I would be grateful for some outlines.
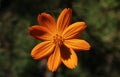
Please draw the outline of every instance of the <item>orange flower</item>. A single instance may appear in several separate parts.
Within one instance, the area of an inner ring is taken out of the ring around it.
[[[76,54],[74,50],[89,50],[90,48],[90,47],[89,43],[84,40],[80,39],[76,39],[81,32],[86,28],[86,26],[85,22],[77,22],[70,25],[71,18],[72,14],[72,10],[69,8],[65,8],[61,13],[58,18],[57,23],[56,23],[54,19],[51,15],[46,13],[41,13],[43,14],[38,15],[38,21],[39,25],[31,26],[29,29],[31,36],[38,39],[38,40],[42,40],[43,42],[35,46],[32,50],[31,54],[34,59],[39,60],[48,57],[47,65],[50,71],[51,70],[52,72],[56,71],[56,70],[60,65],[62,63],[67,67],[71,69],[78,65],[78,59]]]

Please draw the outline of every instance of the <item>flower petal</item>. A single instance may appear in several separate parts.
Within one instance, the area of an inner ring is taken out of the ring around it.
[[[85,22],[77,22],[75,23],[74,23],[64,30],[63,35],[64,38],[67,39],[73,38],[79,35],[86,27],[86,26]]]
[[[64,44],[69,48],[75,49],[78,50],[90,50],[90,46],[89,43],[84,40],[80,39],[71,39],[69,40],[64,40]]]
[[[76,67],[78,63],[78,59],[76,54],[73,49],[70,48],[70,49],[64,46],[62,46],[61,51],[61,59],[62,61],[65,65],[66,66],[71,69],[75,68]]]
[[[29,26],[29,31],[31,36],[33,36],[33,37],[38,39],[41,40],[50,40],[52,38],[52,34],[46,27],[40,26],[31,26],[30,28]]]
[[[59,66],[60,66],[61,62],[61,61],[60,48],[57,46],[56,46],[54,51],[53,54],[52,53],[48,59],[47,65],[48,65],[49,70],[53,71],[52,72],[56,71]]]
[[[49,14],[45,13],[42,13],[38,15],[38,21],[39,25],[41,25],[47,27],[50,31],[54,33],[54,32],[56,29],[56,23],[53,17]]]
[[[55,45],[49,41],[44,41],[46,42],[43,42],[35,46],[32,50],[31,54],[34,59],[41,59],[48,56],[49,55],[53,52],[54,48]]]
[[[66,7],[61,13],[58,18],[57,22],[57,26],[58,32],[63,32],[64,29],[69,26],[69,25],[71,21],[72,11],[69,7],[68,10]]]

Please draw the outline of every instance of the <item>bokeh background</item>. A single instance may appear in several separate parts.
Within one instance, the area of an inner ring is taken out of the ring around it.
[[[120,77],[120,30],[119,32],[120,26],[120,0],[0,0],[0,77]],[[77,52],[77,54],[79,58],[79,63],[77,67],[75,69],[71,70],[67,68],[63,65],[55,72],[53,73],[48,70],[46,66],[46,59],[44,59],[40,61],[36,61],[30,56],[31,50],[36,44],[40,43],[41,42],[33,38],[29,35],[28,27],[37,24],[37,17],[39,13],[45,12],[49,13],[57,19],[58,16],[62,10],[67,7],[72,8],[73,12],[72,21],[72,23],[78,21],[84,21],[87,23],[87,27],[85,31],[80,35],[80,38],[82,38],[88,41],[91,45],[92,46],[90,51],[86,52],[83,51]]]

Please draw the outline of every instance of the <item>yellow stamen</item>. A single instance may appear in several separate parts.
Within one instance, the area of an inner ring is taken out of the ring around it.
[[[53,43],[60,46],[63,44],[63,40],[62,36],[61,36],[57,34],[54,36],[53,37]]]

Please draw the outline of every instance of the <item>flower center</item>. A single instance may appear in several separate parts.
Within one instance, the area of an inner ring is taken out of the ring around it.
[[[54,36],[53,37],[53,43],[55,43],[57,45],[61,46],[63,44],[63,40],[62,36],[61,36],[57,34]]]

